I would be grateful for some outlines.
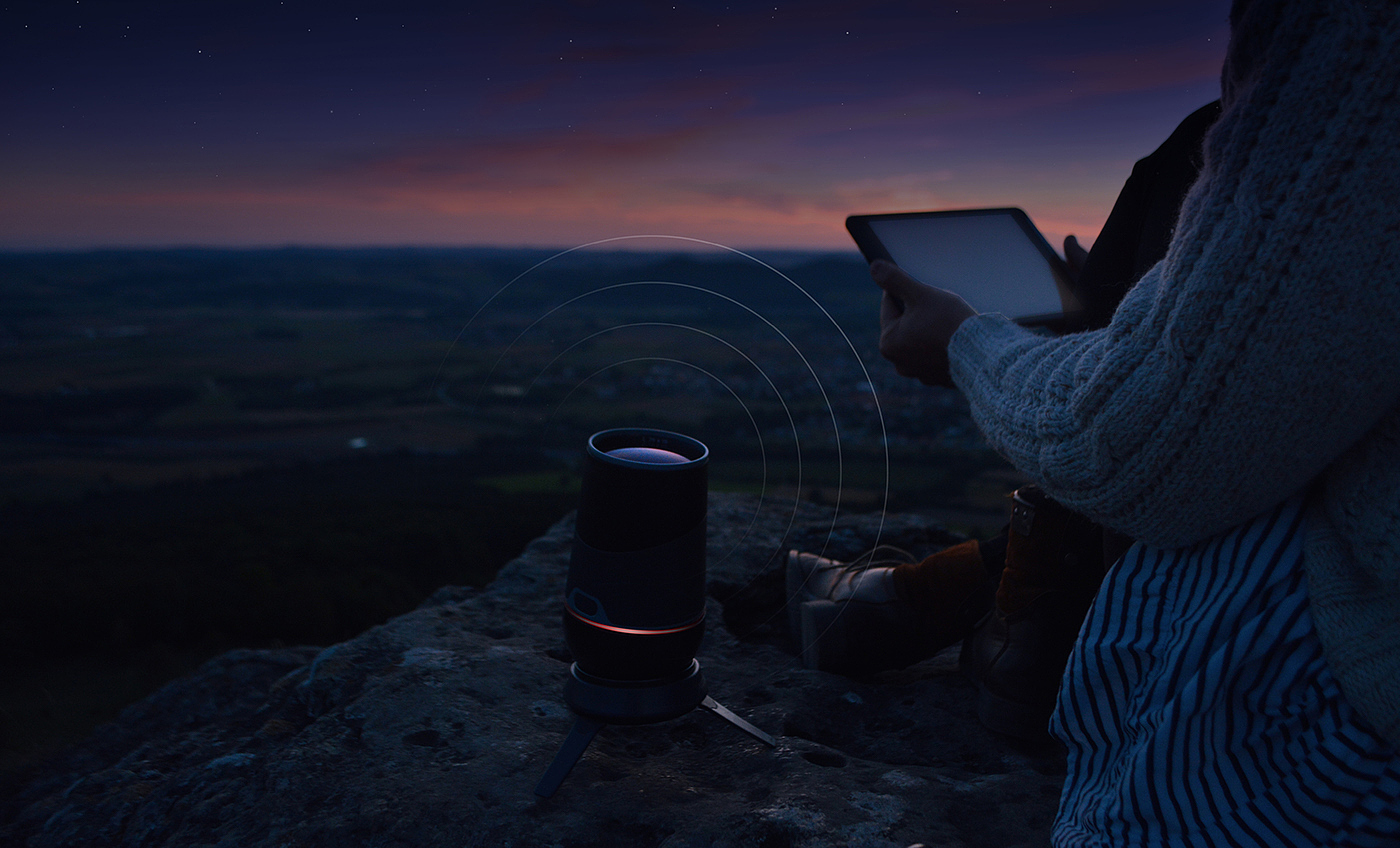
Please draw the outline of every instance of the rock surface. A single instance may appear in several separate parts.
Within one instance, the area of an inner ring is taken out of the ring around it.
[[[972,687],[957,674],[955,652],[899,672],[859,681],[802,669],[786,636],[780,554],[790,546],[852,557],[878,538],[926,554],[955,540],[911,516],[841,516],[817,507],[714,494],[710,506],[708,632],[699,656],[713,698],[778,738],[770,749],[704,710],[654,725],[604,727],[556,795],[541,801],[532,791],[573,723],[561,693],[570,662],[559,619],[573,522],[568,517],[534,542],[484,590],[445,587],[418,609],[334,647],[230,652],[136,705],[58,760],[0,810],[0,844],[31,846],[561,846],[662,846],[668,848],[765,846],[1023,846],[1046,844],[1065,767],[1058,752],[1021,750],[979,726],[974,716]]]

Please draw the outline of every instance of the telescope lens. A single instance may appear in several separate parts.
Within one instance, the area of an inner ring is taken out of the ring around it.
[[[658,465],[681,464],[691,461],[676,452],[658,448],[644,447],[624,447],[606,451],[605,455],[641,463]]]

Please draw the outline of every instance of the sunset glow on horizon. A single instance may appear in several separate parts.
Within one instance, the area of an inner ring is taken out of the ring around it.
[[[1092,241],[1135,160],[1147,154],[1191,111],[1218,96],[1219,68],[1228,36],[1228,2],[1064,2],[701,4],[551,2],[443,12],[441,4],[249,2],[99,4],[66,0],[58,3],[4,3],[0,90],[6,115],[0,137],[0,250],[175,246],[568,245],[644,233],[664,233],[745,248],[852,249],[842,224],[847,214],[975,206],[1021,206],[1055,244],[1070,231]]]

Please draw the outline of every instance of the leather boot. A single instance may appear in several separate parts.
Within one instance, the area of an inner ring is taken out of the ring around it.
[[[975,539],[918,561],[899,549],[880,548],[849,563],[791,550],[787,560],[788,608],[791,628],[805,667],[853,676],[906,667],[923,660],[963,638],[992,604],[992,587]]]
[[[1013,494],[1012,520],[1008,532],[1006,563],[997,589],[995,605],[963,643],[959,667],[978,687],[977,713],[983,724],[995,731],[1027,741],[1045,740],[1065,665],[1105,571],[1103,533],[1096,524],[1055,502],[1034,486],[1024,487]]]

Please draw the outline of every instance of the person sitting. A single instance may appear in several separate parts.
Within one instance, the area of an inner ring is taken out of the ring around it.
[[[1056,845],[1400,845],[1400,331],[1400,4],[1344,0],[1234,0],[1219,117],[1206,138],[1202,173],[1183,204],[1167,254],[1126,295],[1105,328],[1057,338],[1038,336],[997,315],[978,315],[955,295],[917,282],[889,263],[873,263],[871,276],[882,289],[881,351],[903,375],[961,390],[988,441],[1058,503],[1137,540],[1103,579],[1066,667],[1049,729],[1067,749],[1067,775],[1052,836]]]
[[[869,674],[916,663],[963,639],[960,666],[978,688],[977,708],[980,721],[995,731],[1027,741],[1044,739],[1062,672],[1083,617],[1104,573],[1131,541],[1061,507],[1033,485],[1013,494],[1013,521],[993,540],[967,542],[917,562],[908,553],[887,547],[847,564],[793,550],[787,560],[790,625],[806,667],[850,675]],[[1072,235],[1064,246],[1089,329],[1106,326],[1116,307],[1133,283],[1165,255],[1180,205],[1201,169],[1202,139],[1221,111],[1217,100],[1191,113],[1157,149],[1135,165],[1092,249],[1086,254]]]

